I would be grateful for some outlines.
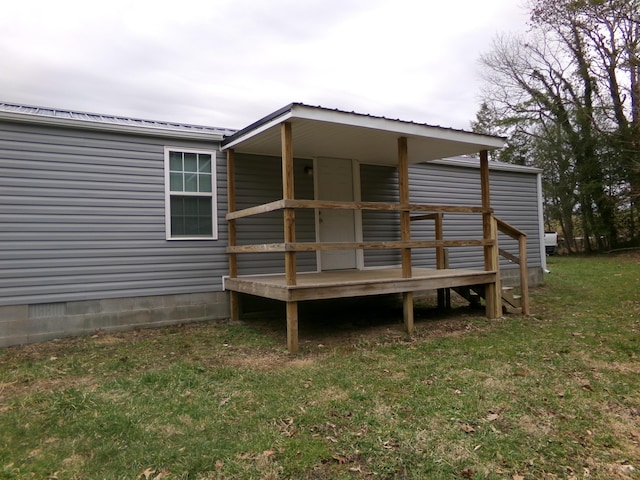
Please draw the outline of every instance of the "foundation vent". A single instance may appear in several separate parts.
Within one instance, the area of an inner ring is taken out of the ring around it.
[[[51,303],[35,304],[29,305],[28,313],[30,319],[40,318],[61,317],[66,315],[66,302],[60,302],[56,303]]]

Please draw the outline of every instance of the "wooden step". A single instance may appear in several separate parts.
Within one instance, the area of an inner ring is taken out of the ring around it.
[[[517,314],[522,313],[522,299],[521,295],[515,294],[513,287],[502,287],[502,292],[501,296],[504,310],[509,313]],[[473,306],[479,306],[481,299],[484,299],[484,288],[483,284],[478,286],[474,286],[456,287],[452,289],[469,302]]]
[[[484,288],[481,287],[474,289],[474,287],[466,286],[452,288],[458,294],[465,299],[470,302],[471,306],[475,307],[480,305],[481,298],[483,297],[484,292]],[[478,293],[482,291],[482,294]]]
[[[512,313],[522,313],[522,307],[521,296],[514,293],[514,287],[502,287],[502,295],[503,307],[507,312]]]

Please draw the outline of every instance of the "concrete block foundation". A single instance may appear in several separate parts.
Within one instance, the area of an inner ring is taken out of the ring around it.
[[[120,298],[66,302],[45,304],[0,306],[0,348],[72,336],[89,335],[98,331],[113,332],[199,321],[229,319],[229,306],[228,295],[225,291],[204,293]]]

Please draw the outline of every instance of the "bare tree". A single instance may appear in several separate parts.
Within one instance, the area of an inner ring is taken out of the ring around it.
[[[638,15],[640,0],[533,0],[530,4],[532,30],[526,37],[502,36],[495,39],[492,50],[481,58],[484,69],[484,109],[493,112],[496,126],[509,137],[507,152],[501,155],[502,160],[523,163],[523,156],[544,169],[545,173],[548,214],[561,225],[567,239],[572,242],[574,218],[579,218],[584,232],[587,249],[612,247],[619,241],[620,211],[628,211],[630,221],[625,224],[625,235],[637,236],[637,218],[633,208],[640,191],[639,149],[640,142],[638,74]]]

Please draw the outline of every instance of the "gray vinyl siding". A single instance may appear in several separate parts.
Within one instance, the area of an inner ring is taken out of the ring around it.
[[[226,162],[220,153],[217,159],[218,240],[180,241],[165,241],[164,147],[168,145],[177,147],[218,150],[217,142],[189,141],[36,125],[2,122],[0,126],[0,225],[0,305],[30,304],[108,298],[221,291],[221,275],[227,271],[225,214],[226,208]]]
[[[217,142],[194,141],[0,121],[0,306],[115,298],[217,292],[222,290],[221,277],[228,274],[226,209],[226,158],[219,151],[216,158],[218,225],[218,240],[165,240],[164,146],[218,151]],[[536,174],[491,170],[492,203],[498,216],[528,233],[529,265],[541,265]],[[412,202],[480,205],[479,169],[430,163],[410,167]],[[282,198],[281,165],[280,158],[237,155],[236,170],[237,208],[246,208]],[[283,242],[282,211],[237,220],[239,244]],[[398,202],[397,173],[395,168],[361,165],[362,200]],[[363,211],[363,236],[365,241],[399,239],[398,213]],[[240,274],[283,273],[284,254],[238,254]],[[478,216],[445,215],[445,238],[479,238],[481,228]],[[314,199],[313,178],[303,172],[310,160],[294,160],[296,199]],[[296,211],[296,235],[299,242],[315,242],[315,222],[313,210]],[[482,267],[482,257],[479,249],[450,249],[451,267]],[[399,265],[399,251],[365,251],[365,267]],[[433,238],[433,221],[412,224],[413,238]],[[434,266],[433,248],[414,251],[414,265]],[[297,254],[298,271],[316,270],[315,253]],[[501,247],[516,252],[516,246],[501,238]]]
[[[361,186],[361,201],[382,202],[398,202],[399,198],[397,174],[397,169],[393,167],[375,166],[362,164],[360,168]],[[398,212],[374,211],[363,210],[362,218],[363,241],[392,241],[400,239],[400,224]],[[364,250],[364,261],[365,267],[379,267],[399,265],[401,261],[399,250]]]
[[[490,175],[491,200],[496,216],[527,233],[527,253],[529,266],[541,266],[537,180],[537,173],[506,171],[493,168]],[[411,203],[430,204],[481,206],[480,169],[467,166],[444,165],[432,162],[411,166],[409,171]],[[361,165],[362,201],[379,201],[398,202],[396,169],[391,167]],[[363,213],[363,236],[365,241],[388,240],[399,240],[399,214],[387,212]],[[482,235],[482,223],[480,214],[466,214],[450,213],[443,216],[444,238],[449,240],[462,239],[480,239]],[[455,268],[483,268],[483,253],[481,248],[465,247],[448,248],[450,267]],[[399,251],[388,252],[370,251],[365,253],[365,267],[371,267],[400,264]],[[432,220],[412,222],[412,240],[430,240],[435,238],[434,224]],[[414,266],[435,267],[435,250],[431,249],[413,249],[412,258]],[[501,234],[499,238],[500,248],[518,254],[518,243]],[[504,259],[500,268],[516,268]]]
[[[238,155],[236,157],[236,171],[237,209],[247,208],[282,199],[282,166],[281,159],[277,157],[246,155]],[[236,220],[238,245],[274,243],[284,242],[283,211],[276,211]],[[247,253],[238,255],[239,274],[255,274],[284,273],[284,253]],[[305,174],[304,167],[313,165],[309,160],[294,159],[294,170],[295,199],[314,199],[313,177]],[[307,209],[296,210],[296,240],[300,242],[315,242],[315,218],[313,210]],[[316,257],[314,252],[298,252],[296,256],[297,271],[316,271]]]

